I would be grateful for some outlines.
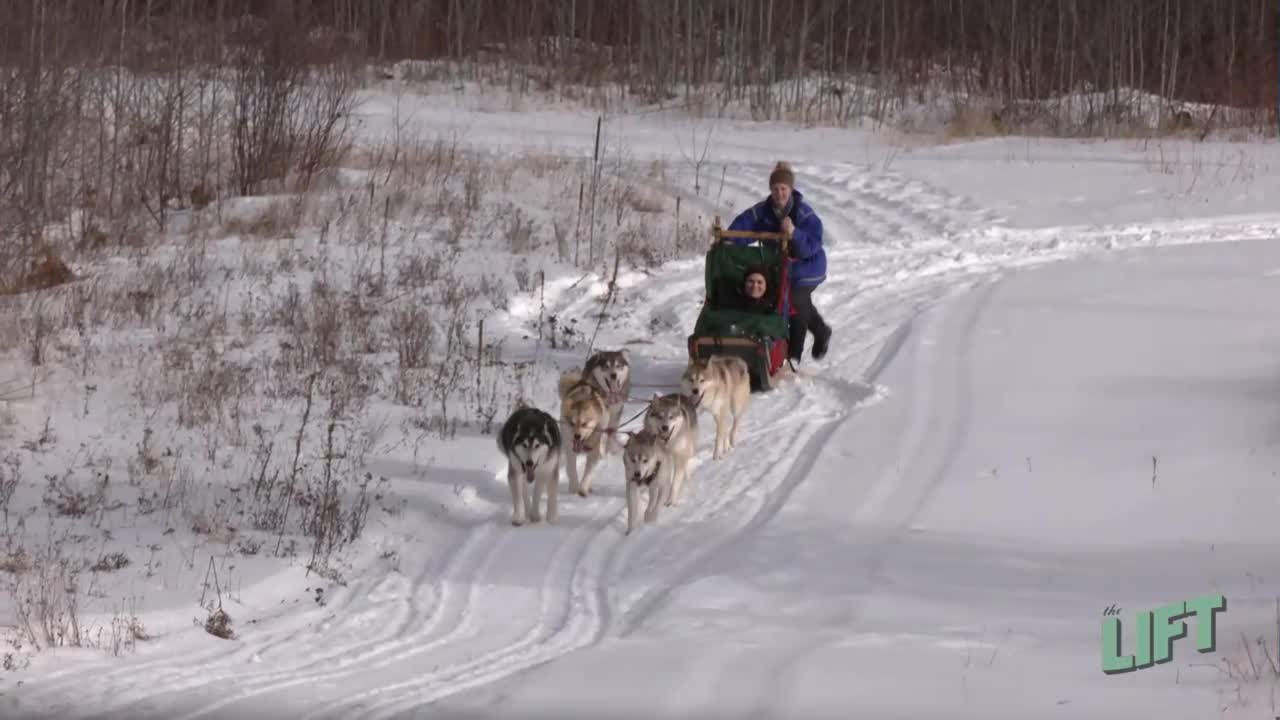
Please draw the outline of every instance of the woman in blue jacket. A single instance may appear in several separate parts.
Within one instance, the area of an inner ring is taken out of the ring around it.
[[[789,357],[793,363],[801,361],[807,332],[813,332],[812,357],[822,359],[828,351],[832,330],[812,302],[812,292],[826,280],[826,257],[823,245],[823,226],[819,217],[800,192],[794,189],[795,174],[788,163],[779,161],[769,177],[770,196],[735,217],[729,229],[762,232],[783,232],[789,239],[790,253],[792,257],[790,301],[794,313],[790,319]],[[750,244],[753,240],[733,238],[739,244]]]

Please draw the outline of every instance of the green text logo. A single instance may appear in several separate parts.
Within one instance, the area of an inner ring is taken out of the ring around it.
[[[1215,613],[1227,610],[1226,598],[1219,593],[1136,613],[1134,654],[1123,655],[1121,646],[1122,628],[1118,609],[1113,605],[1104,610],[1102,622],[1102,669],[1105,674],[1118,674],[1146,668],[1173,660],[1173,641],[1186,637],[1187,629],[1184,619],[1194,615],[1196,619],[1196,636],[1197,650],[1202,653],[1213,652],[1216,648]]]

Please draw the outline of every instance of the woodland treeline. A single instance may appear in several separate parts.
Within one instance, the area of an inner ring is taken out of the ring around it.
[[[733,101],[757,117],[845,123],[866,116],[885,123],[897,109],[926,98],[959,114],[979,97],[1002,131],[1036,129],[1063,134],[1099,134],[1123,124],[1130,89],[1158,95],[1163,117],[1179,119],[1187,102],[1235,108],[1210,115],[1210,124],[1275,132],[1280,74],[1280,4],[1273,0],[10,0],[0,3],[0,235],[17,226],[28,239],[74,209],[86,211],[78,233],[102,242],[165,226],[170,207],[259,190],[265,181],[290,175],[303,187],[343,152],[343,119],[369,64],[422,59],[443,79],[500,83],[517,92],[572,92],[589,101],[659,100],[706,112]],[[1041,100],[1083,91],[1098,105],[1084,115]]]
[[[80,61],[151,65],[208,61],[228,42],[272,42],[270,33],[246,34],[245,14],[275,24],[283,35],[275,41],[336,49],[379,60],[444,59],[455,61],[455,72],[481,77],[485,65],[507,64],[522,83],[529,69],[544,70],[533,78],[547,84],[619,83],[640,96],[671,97],[712,82],[722,85],[729,98],[749,98],[761,88],[794,82],[802,93],[801,79],[822,78],[836,93],[846,77],[877,77],[904,89],[933,80],[955,90],[1010,102],[1041,99],[1085,88],[1103,92],[1131,87],[1180,101],[1220,104],[1275,112],[1280,82],[1280,4],[1272,0],[239,0],[13,0],[0,5],[4,61],[19,64],[40,50],[65,53]]]

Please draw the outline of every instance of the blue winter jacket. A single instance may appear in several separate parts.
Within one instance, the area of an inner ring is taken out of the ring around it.
[[[788,214],[794,225],[794,233],[790,244],[793,261],[791,268],[791,287],[816,287],[825,281],[827,269],[826,255],[823,245],[823,226],[819,217],[800,192],[792,189],[792,209]],[[737,216],[728,229],[733,230],[764,232],[781,232],[781,222],[773,210],[770,198],[766,198]],[[727,238],[738,244],[751,244],[753,240],[745,238]]]

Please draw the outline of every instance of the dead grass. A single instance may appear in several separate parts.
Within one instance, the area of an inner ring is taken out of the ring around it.
[[[678,225],[660,188],[672,182],[663,166],[632,163],[624,146],[609,146],[600,167],[553,155],[506,157],[465,150],[456,138],[418,138],[406,130],[385,143],[356,146],[341,160],[347,171],[298,194],[237,199],[225,183],[199,181],[183,193],[191,202],[166,210],[165,232],[133,234],[142,242],[114,242],[124,227],[104,222],[95,242],[62,242],[58,266],[83,270],[77,281],[46,269],[41,274],[63,282],[21,280],[29,291],[0,297],[0,359],[24,382],[39,367],[59,377],[58,386],[37,387],[12,425],[18,451],[0,467],[0,499],[6,530],[0,570],[9,576],[8,600],[21,614],[18,643],[31,650],[70,644],[124,653],[149,636],[124,608],[109,628],[82,627],[86,602],[125,608],[125,599],[104,594],[108,576],[199,575],[196,556],[299,558],[320,577],[340,579],[345,558],[387,506],[387,479],[366,470],[367,461],[393,446],[454,438],[462,430],[491,434],[510,407],[547,387],[555,369],[515,353],[486,321],[518,292],[534,292],[552,273],[604,271],[617,259],[646,268],[702,249],[703,241],[683,243],[697,220],[690,214]],[[549,307],[534,333],[559,350],[584,346],[588,320],[556,315]],[[213,603],[203,597],[200,625],[220,638],[233,636],[222,577]],[[114,536],[123,525],[154,533],[155,540],[134,548]],[[99,429],[93,449],[77,443],[85,424]],[[584,201],[593,178],[598,179],[594,212]]]
[[[17,267],[12,270],[7,278],[0,278],[0,295],[13,295],[51,289],[74,281],[78,278],[64,260],[52,250],[46,250],[35,257],[16,263]]]
[[[300,208],[296,201],[289,199],[274,199],[222,219],[221,228],[222,234],[236,236],[244,239],[267,240],[287,238],[292,237],[296,231],[300,220],[299,216]]]
[[[1252,638],[1242,632],[1239,637],[1238,651],[1218,662],[1216,666],[1230,685],[1224,694],[1227,705],[1245,708],[1254,707],[1268,716],[1276,716],[1280,710],[1280,657],[1274,645],[1275,630],[1280,628],[1280,598],[1276,598],[1275,626],[1271,631]]]
[[[992,108],[984,105],[966,105],[959,108],[945,126],[944,139],[948,141],[999,136],[1006,133],[1001,129],[998,113]]]

